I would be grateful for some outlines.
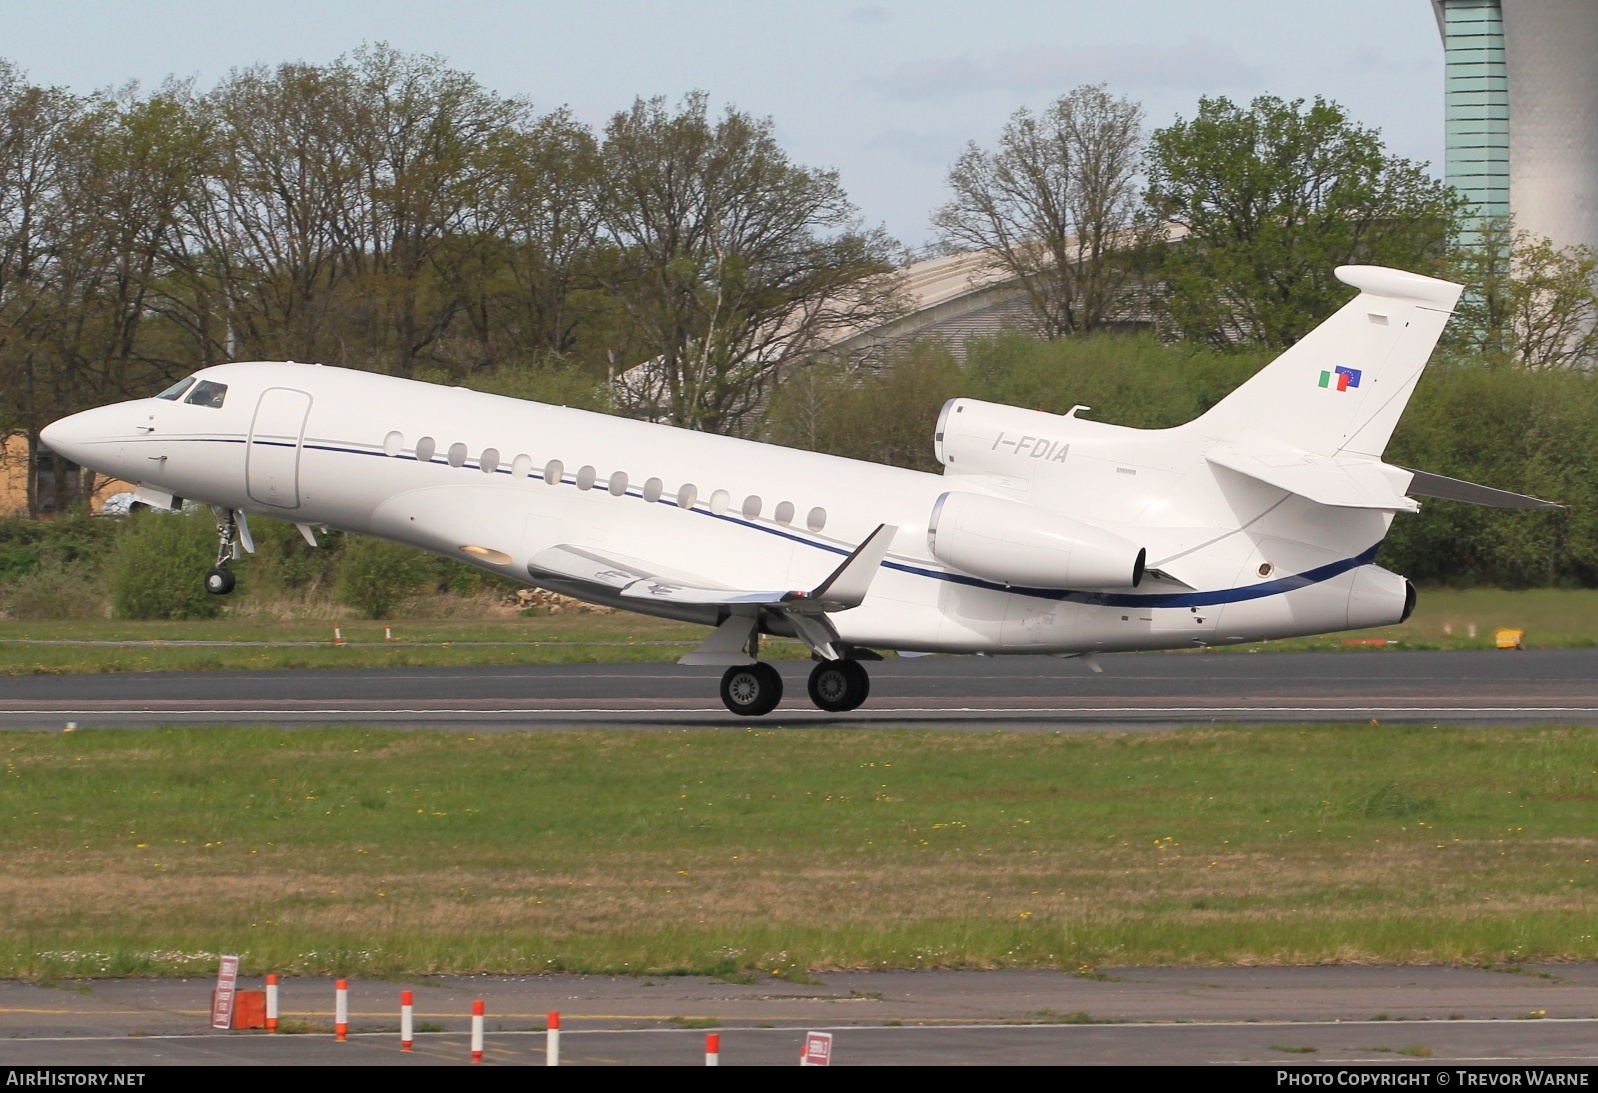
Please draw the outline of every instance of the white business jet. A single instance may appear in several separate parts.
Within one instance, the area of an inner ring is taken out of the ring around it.
[[[1462,290],[1451,283],[1381,267],[1349,266],[1336,271],[1360,295],[1204,415],[1172,430],[1141,430],[1047,413],[957,398],[943,408],[934,439],[942,476],[344,369],[297,363],[235,363],[204,369],[156,396],[77,413],[44,429],[49,448],[97,471],[138,483],[137,501],[166,509],[201,500],[219,512],[219,554],[205,585],[220,595],[234,586],[228,563],[252,547],[249,514],[293,520],[313,546],[318,526],[386,537],[591,602],[714,627],[683,663],[727,666],[720,697],[736,715],[765,715],[781,700],[781,676],[758,658],[762,633],[795,638],[813,651],[809,698],[824,711],[853,710],[868,698],[869,678],[861,663],[887,649],[910,653],[1037,653],[1088,658],[1099,652],[1219,645],[1397,623],[1410,615],[1416,594],[1407,581],[1372,562],[1395,513],[1419,510],[1409,494],[1517,508],[1550,503],[1383,463],[1381,455]]]

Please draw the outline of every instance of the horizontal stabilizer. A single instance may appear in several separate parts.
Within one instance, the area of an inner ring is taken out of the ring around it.
[[[1219,445],[1206,456],[1208,462],[1324,505],[1346,508],[1417,512],[1419,506],[1402,492],[1402,472],[1376,461],[1333,458],[1290,448],[1250,436],[1244,443]]]
[[[1453,478],[1404,468],[1415,476],[1406,491],[1410,494],[1505,509],[1544,509],[1565,507],[1556,503],[1521,494],[1500,490]]]

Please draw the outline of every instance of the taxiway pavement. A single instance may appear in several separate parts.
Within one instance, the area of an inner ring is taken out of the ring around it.
[[[331,1036],[332,982],[321,979],[287,979],[282,986],[282,1014],[297,1035],[207,1031],[210,982],[201,980],[93,980],[48,986],[0,982],[0,1065],[326,1064],[465,1065],[471,1000],[486,1001],[487,1063],[544,1064],[546,1012],[561,1012],[563,1064],[703,1064],[705,1029],[719,1032],[723,1065],[795,1064],[805,1030],[834,1032],[836,1064],[1207,1063],[1295,1065],[1598,1063],[1598,965],[1582,964],[1493,970],[1461,967],[1313,967],[1102,970],[1088,976],[1043,971],[831,973],[808,985],[768,979],[742,984],[698,977],[636,978],[573,976],[427,978],[416,982],[351,981],[351,1039],[341,1045]],[[416,992],[416,1051],[398,1050],[398,995],[403,986]]]

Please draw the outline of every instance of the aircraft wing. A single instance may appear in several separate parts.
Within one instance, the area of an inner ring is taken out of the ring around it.
[[[541,551],[529,561],[528,572],[534,580],[544,577],[585,586],[593,586],[627,598],[663,600],[689,604],[759,604],[780,602],[784,592],[737,590],[700,576],[688,574],[625,555],[597,551],[586,547],[564,544]]]
[[[771,589],[764,590],[734,589],[704,577],[670,569],[641,559],[568,544],[552,547],[538,553],[528,562],[528,573],[536,581],[541,578],[598,589],[629,599],[750,609],[767,608],[811,616],[853,608],[862,602],[897,528],[881,524],[825,581],[813,590]]]

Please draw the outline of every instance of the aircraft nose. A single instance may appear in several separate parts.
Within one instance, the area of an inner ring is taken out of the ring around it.
[[[125,425],[126,414],[117,407],[101,407],[74,414],[51,423],[41,430],[40,439],[52,451],[77,464],[88,466],[96,465],[93,456],[96,446],[119,439],[126,429],[116,427]]]

